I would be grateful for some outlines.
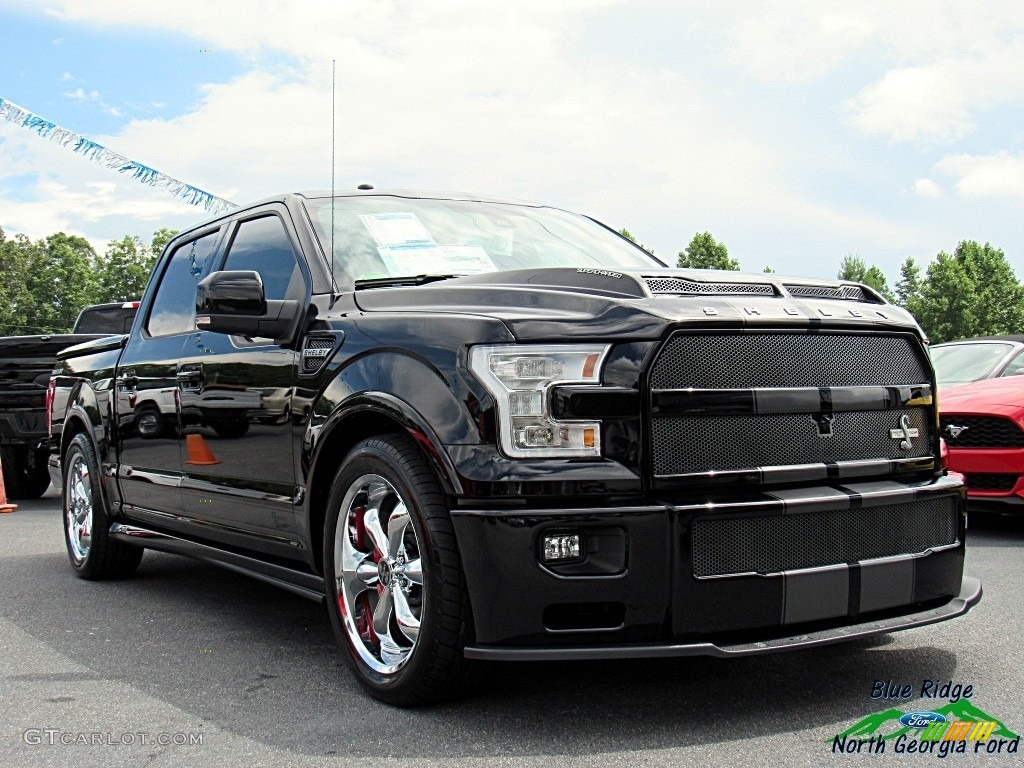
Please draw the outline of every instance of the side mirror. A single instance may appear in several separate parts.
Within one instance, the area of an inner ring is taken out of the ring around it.
[[[196,295],[196,324],[198,329],[224,333],[276,339],[287,333],[299,310],[299,303],[295,301],[266,301],[264,293],[263,280],[257,271],[215,271],[198,283]]]

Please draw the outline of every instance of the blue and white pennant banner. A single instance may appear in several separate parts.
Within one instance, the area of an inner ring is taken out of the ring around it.
[[[216,214],[234,208],[236,204],[162,173],[154,169],[125,157],[104,146],[28,111],[16,104],[0,97],[0,116],[11,122],[31,130],[39,135],[90,159],[151,186],[164,189],[192,204],[201,206],[211,213]]]

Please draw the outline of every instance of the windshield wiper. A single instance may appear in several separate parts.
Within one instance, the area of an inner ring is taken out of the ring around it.
[[[414,276],[392,276],[379,278],[359,279],[355,280],[354,285],[355,290],[383,287],[410,286],[417,286],[439,281],[466,276],[462,274],[422,274]]]

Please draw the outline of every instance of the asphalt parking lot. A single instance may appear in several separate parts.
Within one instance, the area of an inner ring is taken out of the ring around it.
[[[930,763],[935,755],[832,754],[832,737],[858,721],[887,707],[918,708],[916,693],[923,680],[951,681],[974,689],[971,703],[1017,732],[1024,730],[1024,655],[1021,642],[1024,608],[1024,520],[971,519],[967,572],[984,580],[985,598],[963,619],[867,641],[801,652],[733,660],[696,658],[646,661],[512,664],[489,667],[482,692],[463,702],[410,711],[395,710],[365,697],[348,674],[322,607],[237,574],[169,555],[148,552],[136,578],[125,582],[87,583],[75,578],[66,563],[57,497],[51,488],[46,497],[0,519],[0,766],[339,766],[343,765],[492,766],[506,765],[787,766]],[[914,701],[877,701],[869,697],[876,680],[914,685]],[[1021,765],[1020,754],[951,754],[954,765]]]

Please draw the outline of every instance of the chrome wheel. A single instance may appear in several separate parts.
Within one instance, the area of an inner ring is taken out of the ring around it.
[[[368,667],[379,674],[394,674],[407,663],[415,649],[425,608],[420,543],[406,503],[392,484],[379,474],[363,474],[348,487],[341,505],[334,540],[334,559],[339,613],[351,646]]]
[[[66,510],[66,529],[71,554],[76,562],[82,562],[87,558],[92,544],[92,532],[94,519],[92,478],[89,466],[82,455],[75,453],[67,473],[68,491]]]

